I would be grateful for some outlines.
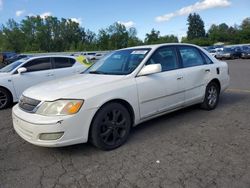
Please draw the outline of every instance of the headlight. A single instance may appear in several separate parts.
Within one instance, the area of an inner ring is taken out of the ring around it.
[[[72,115],[77,113],[80,109],[84,102],[83,100],[56,100],[58,101],[48,102],[43,102],[41,106],[40,106],[36,112],[38,114],[42,115],[51,116],[56,115],[54,116],[67,115]]]

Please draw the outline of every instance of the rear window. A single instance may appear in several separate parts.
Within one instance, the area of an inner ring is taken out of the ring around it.
[[[213,62],[205,53],[201,52],[202,55],[205,61],[205,64],[213,64]]]
[[[76,60],[72,58],[57,57],[53,58],[54,60],[54,67],[55,69],[60,68],[64,68],[71,67],[75,64]]]
[[[185,67],[190,67],[202,65],[204,64],[204,62],[200,52],[199,51],[199,50],[193,47],[187,46],[181,46],[183,47],[179,47],[180,54],[182,59],[183,65]]]

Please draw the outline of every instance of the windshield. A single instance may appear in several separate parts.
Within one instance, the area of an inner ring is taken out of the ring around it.
[[[142,61],[150,50],[151,49],[145,48],[143,49],[129,49],[116,51],[110,54],[96,63],[88,69],[85,73],[94,74],[99,74],[120,75],[126,75],[132,73]]]
[[[0,68],[0,72],[11,72],[12,71],[24,62],[25,61],[21,61],[19,60],[17,61],[16,61],[6,66],[1,69]]]

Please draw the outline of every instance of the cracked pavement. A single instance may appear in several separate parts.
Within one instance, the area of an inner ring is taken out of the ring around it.
[[[44,148],[31,145],[20,138],[12,128],[11,109],[0,111],[0,188],[11,188],[16,187],[20,188],[35,187],[57,188],[62,187],[68,188],[89,187],[118,187],[122,188],[139,187],[204,188],[223,188],[250,188],[250,182],[250,93],[250,60],[228,61],[230,67],[231,81],[230,89],[222,94],[218,108],[213,111],[204,111],[195,106],[190,107],[155,119],[142,124],[133,129],[127,143],[116,150],[107,152],[98,150],[89,144],[83,144],[61,148]]]

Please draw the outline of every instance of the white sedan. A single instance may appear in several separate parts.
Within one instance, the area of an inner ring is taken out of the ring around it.
[[[159,45],[142,46],[124,49],[113,52],[92,66],[82,74],[74,76],[70,78],[49,82],[26,90],[20,100],[19,104],[13,107],[13,120],[14,128],[19,135],[27,141],[38,146],[53,147],[63,146],[81,143],[85,143],[89,140],[97,147],[104,150],[110,150],[119,147],[127,140],[131,127],[137,125],[142,122],[153,118],[182,108],[194,104],[201,104],[202,108],[209,110],[215,109],[218,103],[220,93],[228,87],[230,78],[227,63],[218,61],[207,52],[198,46],[185,44],[163,44]]]
[[[1,69],[0,70],[0,109],[7,108],[12,102],[17,102],[19,98],[22,94],[24,90],[32,86],[40,83],[75,74],[83,72],[87,67],[83,64],[79,63],[74,57],[66,56],[41,56],[39,57],[30,57],[19,60]]]

